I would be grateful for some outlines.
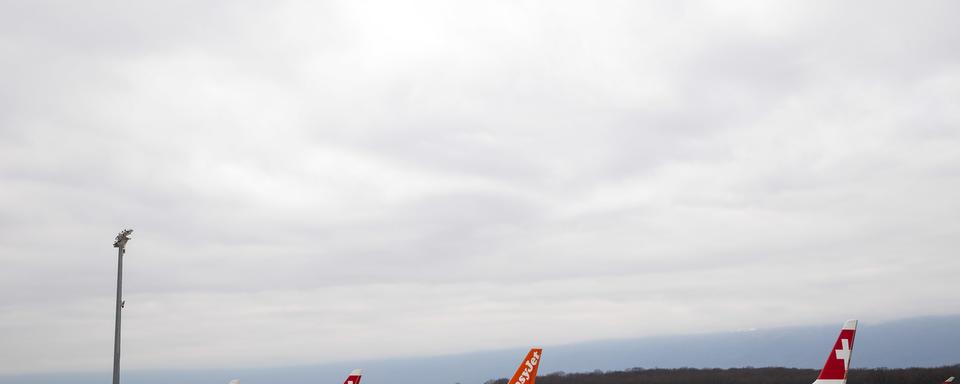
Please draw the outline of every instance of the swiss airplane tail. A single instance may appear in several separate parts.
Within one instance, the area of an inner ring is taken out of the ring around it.
[[[845,384],[854,345],[854,341],[858,320],[847,320],[844,324],[820,374],[814,384]]]
[[[360,384],[360,382],[362,374],[362,370],[360,369],[356,369],[352,371],[344,382],[344,384]]]
[[[528,353],[513,376],[508,382],[508,384],[535,384],[538,369],[542,351],[542,348],[532,348]]]
[[[943,384],[950,384],[954,382],[955,377],[950,377],[946,379]]]

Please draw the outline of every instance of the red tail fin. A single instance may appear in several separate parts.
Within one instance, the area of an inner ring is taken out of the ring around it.
[[[360,384],[361,377],[362,373],[362,369],[354,369],[349,375],[345,381],[344,384]]]
[[[845,323],[837,339],[815,384],[843,384],[846,382],[847,374],[852,355],[857,324],[857,320],[848,320]]]
[[[542,349],[538,348],[532,348],[528,353],[513,376],[507,384],[535,384],[539,364],[541,357]]]

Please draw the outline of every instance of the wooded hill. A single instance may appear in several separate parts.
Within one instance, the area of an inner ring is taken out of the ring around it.
[[[635,368],[624,371],[615,371],[583,373],[565,373],[559,372],[538,376],[536,384],[812,384],[820,371],[813,369],[781,368],[747,368],[726,369],[696,369],[690,368],[668,369],[651,369]],[[889,369],[885,368],[861,369],[851,369],[848,378],[848,384],[941,384],[949,376],[960,376],[960,364],[951,366],[932,368]],[[507,384],[507,378],[489,381],[484,384]]]

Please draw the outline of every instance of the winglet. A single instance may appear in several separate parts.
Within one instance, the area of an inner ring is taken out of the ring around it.
[[[535,384],[537,373],[542,352],[542,348],[532,348],[528,353],[513,376],[507,384]]]
[[[858,320],[847,320],[844,324],[838,337],[833,347],[828,356],[823,368],[814,384],[845,384],[854,346],[854,341]]]
[[[349,374],[347,378],[344,382],[344,384],[360,384],[360,382],[362,375],[362,370],[360,369],[355,369]]]
[[[955,377],[950,377],[944,381],[944,384],[949,384],[954,382]]]

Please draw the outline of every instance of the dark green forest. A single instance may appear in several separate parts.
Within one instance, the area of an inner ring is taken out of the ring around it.
[[[820,370],[789,368],[753,368],[707,369],[682,368],[676,369],[654,369],[634,368],[624,371],[615,371],[584,373],[568,373],[558,372],[538,376],[536,384],[812,384]],[[862,369],[852,369],[848,376],[848,384],[940,384],[949,376],[960,376],[960,364],[952,366],[931,368],[888,369],[884,368]],[[507,378],[489,381],[484,384],[507,384]]]

